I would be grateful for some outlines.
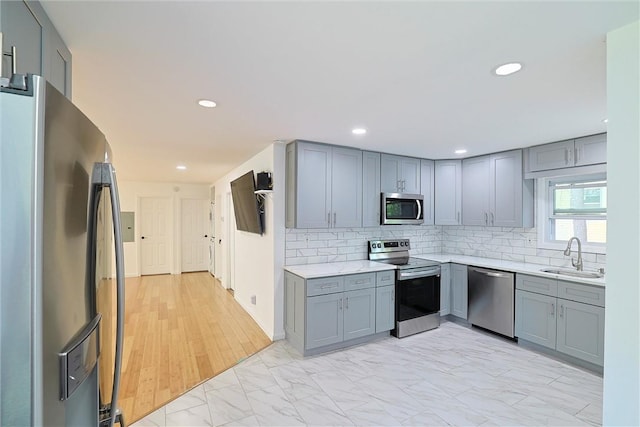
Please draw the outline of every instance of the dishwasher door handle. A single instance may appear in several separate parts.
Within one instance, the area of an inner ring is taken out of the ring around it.
[[[474,268],[472,268],[473,271],[478,273],[492,277],[505,278],[510,277],[510,273],[501,273]]]

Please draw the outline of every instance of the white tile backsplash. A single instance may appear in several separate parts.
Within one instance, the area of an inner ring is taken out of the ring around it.
[[[537,244],[537,233],[535,228],[484,227],[478,226],[427,226],[399,225],[364,228],[329,229],[325,230],[295,229],[286,229],[286,265],[294,265],[359,260],[367,259],[367,241],[376,239],[407,238],[411,241],[411,255],[422,255],[446,253],[532,263],[562,267],[571,267],[570,257],[565,256],[561,250],[538,249]],[[606,267],[606,254],[584,253],[583,260],[585,269],[592,270]]]

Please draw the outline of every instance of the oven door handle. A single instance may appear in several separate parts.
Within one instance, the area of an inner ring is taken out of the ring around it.
[[[423,270],[418,272],[399,272],[398,280],[405,280],[410,279],[427,277],[436,276],[440,274],[440,268],[438,267],[427,270]]]

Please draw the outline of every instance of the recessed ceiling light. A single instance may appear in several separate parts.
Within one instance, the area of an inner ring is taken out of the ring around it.
[[[217,104],[213,101],[206,99],[202,99],[198,101],[198,103],[199,105],[206,108],[212,108],[216,107]]]
[[[603,119],[602,122],[606,124],[607,122],[608,124],[608,119]]]
[[[175,167],[177,168],[175,169],[181,170],[185,170],[188,168],[184,165],[179,165]]]
[[[522,64],[520,63],[515,62],[513,63],[509,63],[498,66],[494,71],[495,74],[499,76],[506,76],[512,74],[521,70],[522,68]]]
[[[467,153],[467,150],[465,149],[459,149],[454,151],[455,154],[463,154]]]
[[[351,130],[354,135],[363,135],[367,133],[367,130],[364,128],[355,128]]]

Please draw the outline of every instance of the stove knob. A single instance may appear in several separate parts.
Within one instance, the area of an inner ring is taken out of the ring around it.
[[[380,248],[382,247],[380,242],[379,244],[378,242],[377,247]]]
[[[405,244],[405,242],[400,242],[400,246],[404,246]]]

